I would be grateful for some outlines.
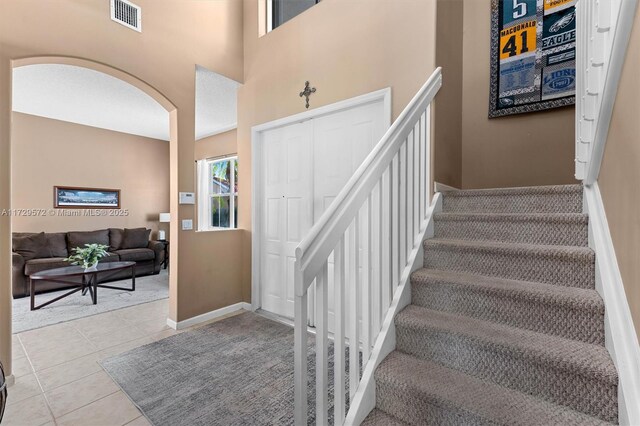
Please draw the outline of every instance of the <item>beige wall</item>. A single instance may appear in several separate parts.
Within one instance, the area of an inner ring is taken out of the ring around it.
[[[196,141],[195,148],[195,156],[196,160],[218,157],[237,153],[237,131],[236,129],[204,138]]]
[[[602,165],[598,181],[614,246],[628,301],[634,321],[636,332],[640,339],[640,178],[640,81],[637,76],[640,65],[640,8],[636,13],[631,39],[614,108],[612,120]]]
[[[263,37],[258,38],[258,1],[244,0],[245,84],[239,90],[238,117],[238,149],[240,165],[240,226],[245,229],[251,228],[251,198],[243,195],[251,193],[251,126],[263,123],[305,111],[304,100],[298,96],[307,79],[318,90],[311,98],[311,109],[387,87],[392,87],[392,109],[394,120],[435,69],[435,0],[405,0],[401,1],[373,0],[365,1],[325,0]],[[245,232],[243,296],[249,302],[251,293],[251,233]]]
[[[12,205],[14,209],[42,209],[47,211],[53,208],[53,185],[121,189],[121,212],[128,212],[123,216],[112,215],[100,216],[53,216],[49,215],[23,216],[13,216],[13,232],[52,232],[78,230],[92,230],[113,227],[121,228],[145,227],[152,229],[154,237],[158,228],[158,213],[169,211],[169,142],[14,112],[12,116]],[[69,212],[74,210],[57,210],[56,213]],[[105,210],[106,215],[112,211]]]
[[[554,110],[492,119],[488,120],[490,57],[490,0],[465,0],[464,5],[462,115],[462,182],[464,188],[506,187],[536,185],[574,183],[574,107],[566,107]]]
[[[170,205],[174,230],[181,219],[195,219],[195,207],[178,205],[178,191],[194,191],[195,164],[194,123],[195,95],[195,63],[238,81],[243,81],[243,2],[236,0],[202,1],[196,0],[182,0],[177,8],[175,0],[137,0],[143,11],[143,33],[132,31],[111,21],[108,1],[64,0],[1,0],[0,12],[0,208],[10,208],[10,61],[19,58],[50,55],[77,57],[108,65],[137,77],[141,82],[129,76],[122,77],[151,91],[153,87],[173,103],[170,151]],[[242,262],[232,249],[242,244],[242,231],[207,235],[180,231],[172,235],[172,260],[170,317],[178,321],[242,300],[240,275],[216,275],[211,263]],[[6,217],[0,217],[0,343],[0,359],[7,367],[10,362],[10,311],[10,220]]]
[[[462,188],[462,98],[463,52],[462,46],[463,38],[462,28],[459,23],[463,16],[463,0],[437,0],[437,27],[436,64],[443,68],[443,84],[435,104],[435,160],[434,181],[458,188]]]

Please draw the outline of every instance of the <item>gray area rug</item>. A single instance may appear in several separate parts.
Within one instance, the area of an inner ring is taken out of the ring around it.
[[[102,361],[103,367],[144,414],[151,423],[157,426],[167,425],[293,425],[293,381],[294,366],[293,351],[293,328],[252,313],[244,313],[207,326],[179,334]],[[315,424],[315,379],[315,350],[309,346],[309,424]],[[333,391],[333,346],[329,347],[329,390]],[[332,424],[333,407],[329,406],[329,417]]]
[[[163,270],[160,274],[140,277],[136,278],[136,288],[134,292],[106,289],[98,289],[98,305],[93,305],[88,294],[83,297],[80,292],[76,293],[45,307],[35,311],[30,311],[30,298],[28,297],[13,300],[13,333],[17,333],[46,326],[90,316],[127,307],[149,302],[169,298],[169,277],[167,271]],[[39,305],[70,290],[63,290],[54,292],[36,295],[36,302]],[[109,285],[130,287],[131,279],[109,283]]]

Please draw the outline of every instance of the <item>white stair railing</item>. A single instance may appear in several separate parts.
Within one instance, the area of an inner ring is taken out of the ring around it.
[[[316,425],[328,425],[329,403],[328,381],[329,373],[328,353],[329,341],[329,326],[333,326],[334,358],[334,388],[333,392],[334,424],[341,425],[345,422],[347,395],[352,402],[361,380],[360,354],[364,371],[396,290],[408,276],[406,270],[424,232],[432,185],[430,106],[442,83],[441,69],[437,68],[408,105],[297,248],[295,269],[295,425],[307,425],[308,362],[309,336],[307,329],[309,288],[315,282]],[[350,348],[347,370],[346,347]],[[349,374],[348,394],[346,383],[346,370]],[[330,286],[334,300],[329,304]],[[333,318],[330,325],[329,318],[332,312]]]
[[[637,0],[578,0],[576,7],[577,30],[576,41],[576,142],[575,177],[588,185],[592,185],[597,180],[604,151],[618,85],[635,15]]]

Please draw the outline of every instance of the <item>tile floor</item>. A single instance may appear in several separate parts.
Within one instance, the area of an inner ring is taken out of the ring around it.
[[[74,425],[79,426],[141,426],[150,424],[98,364],[100,360],[164,338],[179,333],[166,326],[168,300],[161,300],[50,326],[13,335],[13,365],[15,384],[9,388],[9,397],[2,426]]]

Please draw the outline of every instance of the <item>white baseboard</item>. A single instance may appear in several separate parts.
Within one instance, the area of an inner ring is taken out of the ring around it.
[[[640,425],[640,359],[640,347],[625,292],[599,188],[597,182],[584,188],[585,207],[589,215],[589,246],[596,252],[596,288],[603,298],[605,305],[605,345],[611,355],[618,372],[619,380],[618,395],[619,425]]]
[[[7,388],[10,387],[15,384],[15,377],[13,374],[5,377],[5,381]]]
[[[447,185],[437,182],[435,182],[434,185],[434,192],[438,192],[449,191],[459,190],[459,188],[457,188]]]
[[[167,318],[167,325],[174,330],[180,330],[212,320],[243,309],[248,311],[252,310],[251,304],[246,302],[241,302],[231,305],[203,314],[181,321],[177,322],[171,319]]]

